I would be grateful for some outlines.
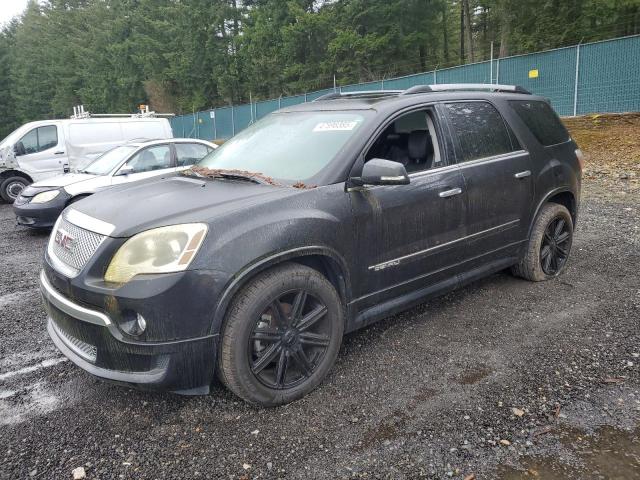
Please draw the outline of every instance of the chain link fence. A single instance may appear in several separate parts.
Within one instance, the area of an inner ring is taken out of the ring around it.
[[[422,84],[469,83],[497,83],[521,86],[534,93],[549,98],[556,111],[562,116],[572,116],[590,113],[621,112],[640,111],[640,35],[509,57],[378,81],[336,87],[336,91],[390,90],[403,89]],[[331,88],[303,94],[253,103],[201,111],[171,118],[174,136],[207,139],[227,139],[257,120],[270,113],[281,108],[313,100],[335,90]]]

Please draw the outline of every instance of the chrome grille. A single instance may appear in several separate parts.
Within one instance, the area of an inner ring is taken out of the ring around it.
[[[50,237],[48,252],[53,261],[53,266],[64,274],[70,276],[75,276],[82,270],[90,259],[94,254],[106,236],[84,229],[66,220],[63,215],[58,221]],[[67,247],[64,246],[55,239],[65,238],[67,242]]]
[[[95,362],[97,355],[97,348],[93,345],[87,343],[81,340],[76,338],[63,330],[53,321],[52,324],[54,329],[58,335],[70,349],[83,358],[91,362]]]

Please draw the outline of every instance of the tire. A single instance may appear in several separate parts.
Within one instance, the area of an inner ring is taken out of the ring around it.
[[[344,328],[344,311],[339,295],[329,281],[317,271],[308,267],[289,262],[260,274],[249,282],[234,298],[222,327],[217,369],[219,377],[226,387],[247,402],[267,407],[289,403],[302,397],[317,387],[326,376],[335,362],[342,339]]]
[[[0,196],[5,202],[9,203],[13,203],[23,188],[27,186],[30,182],[23,177],[19,176],[12,176],[5,179],[0,182]]]
[[[512,267],[512,274],[525,279],[538,282],[554,278],[561,274],[569,258],[573,239],[573,223],[572,218],[567,208],[562,205],[554,203],[549,203],[543,206],[536,219],[523,256],[518,264]]]

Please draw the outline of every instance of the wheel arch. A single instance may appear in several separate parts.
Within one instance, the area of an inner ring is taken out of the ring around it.
[[[13,169],[9,169],[1,172],[0,173],[0,182],[3,181],[8,178],[13,176],[17,176],[21,177],[25,179],[30,183],[33,183],[33,179],[27,174],[18,170]]]
[[[529,226],[527,237],[528,239],[540,211],[543,206],[548,203],[557,203],[566,207],[570,214],[575,227],[578,211],[578,205],[576,195],[568,188],[559,188],[548,193],[538,204]]]
[[[336,289],[343,303],[345,310],[351,297],[351,286],[346,263],[338,253],[327,247],[312,246],[295,249],[277,253],[260,259],[248,265],[235,275],[225,288],[216,307],[211,328],[211,333],[217,333],[224,320],[228,308],[232,300],[240,289],[260,273],[285,263],[297,263],[312,268],[322,274]]]

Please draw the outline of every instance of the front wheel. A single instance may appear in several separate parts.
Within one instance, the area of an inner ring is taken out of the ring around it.
[[[511,268],[515,275],[531,281],[544,281],[558,276],[563,270],[567,262],[573,242],[573,223],[572,218],[567,208],[562,205],[554,203],[548,203],[542,207],[533,227],[524,255],[518,264]]]
[[[248,402],[264,406],[274,406],[288,403],[302,397],[318,386],[328,373],[335,361],[342,339],[344,324],[344,315],[341,300],[335,289],[325,277],[312,268],[292,263],[277,267],[258,275],[236,295],[224,323],[218,362],[219,377],[230,390]]]
[[[18,176],[12,176],[0,181],[0,196],[5,202],[9,203],[13,203],[22,191],[29,183],[25,178]]]

